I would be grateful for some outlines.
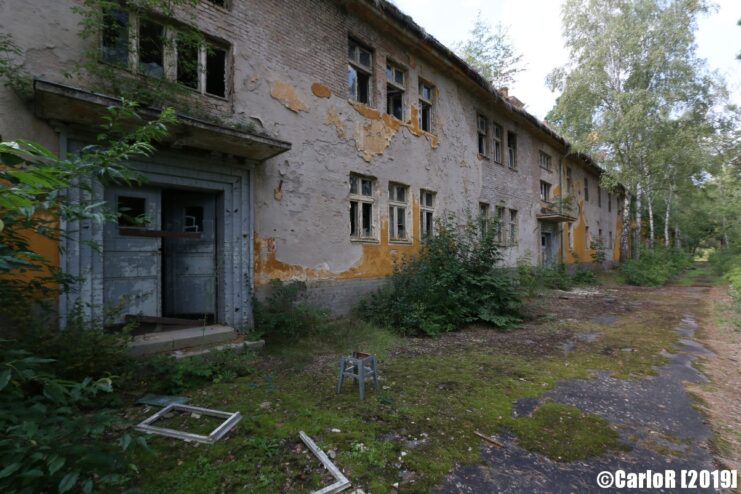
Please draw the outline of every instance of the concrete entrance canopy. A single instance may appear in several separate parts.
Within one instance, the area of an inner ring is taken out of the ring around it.
[[[175,191],[192,195],[209,194],[215,198],[215,265],[213,274],[216,285],[214,322],[238,328],[251,323],[252,315],[251,303],[253,284],[252,174],[254,166],[291,148],[291,144],[258,133],[220,126],[178,114],[178,123],[170,127],[168,139],[158,144],[158,151],[151,157],[130,159],[126,164],[146,179],[144,186],[154,194]],[[60,326],[65,327],[67,315],[74,311],[84,318],[110,322],[104,295],[108,289],[107,282],[125,273],[131,280],[137,278],[136,269],[107,256],[104,239],[113,229],[117,235],[124,230],[113,224],[100,225],[90,221],[62,221],[60,225],[60,268],[78,280],[73,290],[60,296],[59,304]],[[36,115],[54,123],[60,131],[60,154],[76,153],[89,141],[91,132],[102,121],[106,108],[121,103],[119,99],[63,85],[37,80],[34,85],[34,105]],[[93,181],[91,188],[76,187],[69,190],[69,200],[93,204],[105,202],[107,193],[99,182]],[[156,281],[153,291],[159,292],[163,289],[161,272],[148,274]],[[143,118],[155,118],[159,111],[150,108],[137,110]],[[163,312],[160,302],[158,307],[144,311],[139,315],[158,316]]]

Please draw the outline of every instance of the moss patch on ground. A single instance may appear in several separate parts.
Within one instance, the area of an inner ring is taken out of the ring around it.
[[[354,485],[376,494],[391,491],[393,483],[402,482],[401,492],[429,492],[456,463],[480,463],[480,440],[473,431],[489,434],[505,429],[515,432],[522,446],[563,462],[620,449],[616,435],[603,420],[557,403],[546,403],[530,418],[513,418],[512,404],[522,397],[538,397],[562,379],[590,378],[595,370],[607,370],[617,377],[649,376],[662,361],[661,350],[671,348],[678,337],[674,327],[690,307],[669,293],[640,292],[634,309],[609,326],[585,320],[547,321],[537,331],[558,332],[577,341],[570,352],[557,347],[534,353],[518,330],[506,335],[519,345],[471,345],[418,354],[411,351],[415,340],[400,338],[385,330],[347,320],[341,322],[337,338],[309,338],[291,346],[271,349],[258,371],[235,382],[214,385],[191,393],[192,404],[242,413],[242,422],[223,440],[207,447],[159,437],[150,438],[151,452],[137,452],[134,461],[141,469],[140,485],[144,492],[310,492],[328,482],[316,460],[301,444],[297,431],[304,430],[327,452],[331,451]],[[364,403],[358,400],[357,390],[348,385],[336,395],[337,354],[362,349],[379,354],[382,389],[368,391]],[[575,338],[579,332],[598,332],[600,337],[590,342]]]

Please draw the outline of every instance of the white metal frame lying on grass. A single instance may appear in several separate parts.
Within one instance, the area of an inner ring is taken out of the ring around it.
[[[351,483],[337,467],[332,462],[328,457],[305,432],[300,431],[299,434],[302,440],[306,445],[330,472],[336,481],[336,482],[317,491],[312,492],[311,494],[332,494],[340,492],[350,487]]]
[[[175,403],[171,403],[136,426],[136,430],[146,433],[170,437],[187,441],[191,441],[208,444],[212,444],[220,439],[236,425],[241,419],[241,414],[237,412],[232,413]],[[152,424],[164,416],[173,411],[179,411],[190,412],[215,417],[224,418],[225,420],[207,436],[161,427],[157,427]]]

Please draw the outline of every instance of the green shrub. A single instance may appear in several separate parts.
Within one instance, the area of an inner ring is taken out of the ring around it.
[[[253,371],[255,357],[254,352],[246,348],[239,348],[211,352],[203,355],[178,359],[169,355],[163,355],[141,360],[138,369],[139,385],[149,392],[168,394],[174,394],[189,389],[206,385],[232,381],[239,377],[247,375]]]
[[[7,340],[0,340],[0,466],[0,491],[8,493],[54,492],[108,490],[127,482],[134,468],[125,461],[123,454],[132,442],[131,436],[114,434],[112,429],[120,423],[119,419],[108,411],[97,409],[95,403],[100,393],[109,393],[112,389],[110,378],[85,379],[80,382],[60,379],[55,373],[57,366],[53,360],[40,358],[18,347]],[[142,437],[135,441],[145,445]]]
[[[429,238],[417,254],[403,257],[396,265],[388,286],[363,301],[358,308],[361,317],[380,325],[392,328],[402,333],[412,333],[421,332],[428,335],[435,335],[456,330],[464,324],[478,321],[502,328],[517,320],[521,303],[516,281],[516,273],[497,266],[501,258],[492,227],[481,233],[480,222],[470,221],[463,227],[456,226],[454,218],[450,217],[438,223],[434,235]]]
[[[263,302],[257,299],[253,300],[255,331],[260,335],[264,337],[267,343],[279,341],[294,341],[303,336],[318,332],[324,327],[329,315],[327,310],[319,308],[305,302],[306,283],[298,281],[284,283],[279,280],[272,280],[267,298]]]
[[[625,262],[620,266],[620,270],[629,284],[641,286],[662,286],[673,276],[689,268],[692,264],[692,257],[684,251],[659,247],[642,250],[639,259],[631,259]]]
[[[550,289],[569,290],[575,286],[592,285],[597,283],[596,276],[592,270],[584,267],[579,267],[571,274],[565,264],[561,264],[549,267],[541,267],[535,268],[524,263],[520,263],[517,270],[519,283],[524,292],[531,296],[541,289]]]
[[[736,247],[716,251],[711,255],[709,260],[716,274],[721,275],[729,284],[729,292],[737,304],[741,304],[741,248]]]

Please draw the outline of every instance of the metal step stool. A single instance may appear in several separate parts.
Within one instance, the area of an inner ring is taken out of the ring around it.
[[[364,401],[365,393],[365,384],[367,380],[372,378],[377,392],[379,388],[377,369],[377,362],[375,356],[366,353],[358,352],[353,352],[352,356],[344,356],[340,357],[340,369],[337,393],[341,392],[342,385],[346,376],[350,377],[357,382],[359,387],[360,399]]]

